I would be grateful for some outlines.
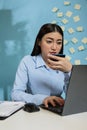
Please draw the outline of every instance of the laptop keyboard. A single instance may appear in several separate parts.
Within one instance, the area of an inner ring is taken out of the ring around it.
[[[51,111],[58,114],[61,114],[63,110],[63,106],[60,106],[58,103],[54,108],[50,103],[48,107],[44,107],[46,106],[43,104],[41,104],[40,107],[47,110]]]

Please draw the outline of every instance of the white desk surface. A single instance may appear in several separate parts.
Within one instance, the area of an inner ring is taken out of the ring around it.
[[[76,114],[71,115],[67,116],[60,116],[56,114],[46,110],[41,109],[39,112],[29,113],[22,110],[19,111],[14,114],[8,118],[4,120],[0,120],[0,130],[87,130],[87,112]]]

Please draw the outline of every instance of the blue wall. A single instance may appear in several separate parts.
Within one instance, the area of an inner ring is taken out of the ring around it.
[[[50,22],[54,22],[58,24],[63,28],[64,28],[64,35],[65,39],[64,46],[64,51],[67,56],[72,63],[73,64],[87,64],[87,17],[86,19],[87,13],[87,0],[72,0],[66,1],[70,3],[65,3],[65,2],[64,0],[60,1],[56,0],[36,0],[38,1],[32,0],[24,0],[20,1],[16,0],[1,0],[0,3],[0,100],[10,100],[10,94],[14,80],[17,67],[22,57],[27,54],[30,54],[33,47],[35,38],[39,29],[42,25],[42,24]],[[71,27],[73,30],[73,32],[68,32]],[[78,27],[82,27],[80,28],[78,30]],[[75,5],[77,5],[76,9]]]

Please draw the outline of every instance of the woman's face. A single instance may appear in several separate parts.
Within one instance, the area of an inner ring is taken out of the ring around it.
[[[41,48],[41,52],[42,56],[46,63],[48,54],[55,54],[59,53],[62,47],[62,35],[58,32],[50,32],[52,33],[48,33],[42,37],[42,39],[39,44],[39,45]]]

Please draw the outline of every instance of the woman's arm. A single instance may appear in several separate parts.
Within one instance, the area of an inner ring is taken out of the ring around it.
[[[26,91],[28,82],[29,81],[28,76],[28,72],[26,64],[24,60],[22,60],[20,64],[16,73],[15,81],[14,84],[13,89],[11,94],[12,100],[19,101],[28,102],[26,103],[31,102],[37,104],[37,105],[42,104],[43,100],[47,97],[48,97],[48,95],[44,95],[40,94],[33,95],[32,92],[27,93]]]

